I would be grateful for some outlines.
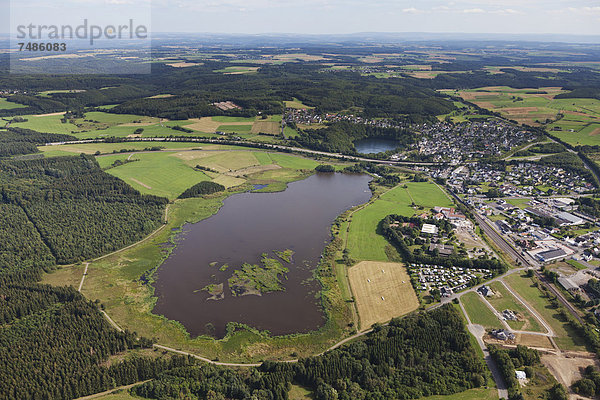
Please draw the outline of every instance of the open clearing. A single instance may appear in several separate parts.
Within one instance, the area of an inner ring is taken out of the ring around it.
[[[198,119],[189,119],[192,123],[186,126],[186,128],[208,133],[213,133],[219,130],[219,127],[224,126],[223,122],[227,122],[227,126],[249,126],[248,132],[250,131],[255,119],[245,119],[239,120],[232,117],[232,120],[226,119],[228,117],[203,117]]]
[[[128,183],[142,193],[162,196],[173,199],[190,187],[199,182],[210,180],[208,176],[201,171],[197,171],[190,167],[174,153],[168,152],[154,152],[152,153],[143,153],[135,154],[132,158],[140,161],[130,162],[117,167],[108,169],[108,173],[117,177]],[[117,160],[125,160],[129,155],[118,155],[101,157],[102,164],[109,164]]]
[[[477,389],[472,389],[462,392],[451,395],[437,395],[426,397],[421,398],[421,400],[498,400],[498,393],[497,389],[493,388],[479,388]]]
[[[516,342],[521,345],[537,348],[543,348],[552,349],[554,348],[550,340],[547,336],[530,334],[526,334],[516,333]]]
[[[541,361],[558,381],[567,387],[570,387],[573,382],[582,378],[581,373],[581,369],[583,369],[590,365],[599,366],[599,364],[595,359],[594,355],[590,353],[579,353],[572,352],[559,355],[549,354],[545,354],[541,356]]]
[[[361,323],[361,330],[369,329],[374,323],[384,323],[394,318],[408,313],[418,308],[419,302],[410,282],[410,278],[404,265],[399,263],[390,263],[370,261],[363,261],[348,270],[349,279],[354,295]]]
[[[286,108],[301,109],[312,109],[315,107],[308,106],[302,103],[303,102],[295,98],[291,101],[284,101],[284,102]]]

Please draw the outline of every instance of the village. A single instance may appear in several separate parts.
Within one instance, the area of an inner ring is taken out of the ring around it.
[[[421,140],[413,146],[412,152],[408,154],[410,159],[435,162],[448,162],[454,165],[465,161],[476,160],[491,156],[499,156],[508,151],[524,144],[531,143],[538,138],[538,134],[510,123],[494,119],[490,119],[482,122],[470,121],[455,124],[448,122],[440,122],[432,124],[418,124],[410,127],[422,135]]]
[[[492,188],[495,197],[543,196],[550,195],[574,195],[587,193],[594,189],[594,185],[578,172],[557,166],[532,162],[520,162],[513,164],[505,165],[489,163],[469,163],[456,167],[430,168],[431,177],[444,179],[451,188],[458,194],[487,196]]]

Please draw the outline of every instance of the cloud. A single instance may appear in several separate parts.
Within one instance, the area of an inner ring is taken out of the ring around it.
[[[507,9],[503,9],[491,11],[490,13],[494,14],[507,15],[512,15],[523,14],[523,12],[508,8]]]
[[[480,8],[471,8],[469,9],[465,9],[461,11],[464,13],[470,14],[473,13],[485,13],[486,11]]]
[[[409,8],[402,9],[402,13],[417,14],[426,12],[424,10],[420,10],[413,7]]]

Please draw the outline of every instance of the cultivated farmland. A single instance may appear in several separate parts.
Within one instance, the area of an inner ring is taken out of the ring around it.
[[[361,329],[368,329],[375,323],[381,323],[386,322],[395,317],[406,314],[418,308],[419,302],[410,282],[410,278],[403,264],[368,261],[363,261],[348,270],[349,279],[354,295],[361,323]]]

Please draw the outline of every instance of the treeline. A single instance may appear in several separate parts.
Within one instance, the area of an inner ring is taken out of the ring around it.
[[[440,257],[424,254],[418,254],[410,249],[401,232],[390,226],[395,221],[399,221],[403,222],[410,219],[410,218],[399,215],[389,215],[382,220],[381,225],[383,234],[391,244],[395,246],[402,256],[405,262],[410,263],[418,263],[436,265],[447,267],[476,268],[487,269],[491,271],[495,274],[500,274],[506,271],[506,266],[497,259],[474,259],[462,258],[458,256],[452,255],[448,257]]]
[[[600,200],[594,198],[588,197],[577,197],[575,200],[575,204],[582,213],[586,214],[595,218],[600,218]]]
[[[415,134],[408,130],[392,128],[383,128],[360,124],[354,124],[344,121],[331,124],[324,128],[301,131],[299,135],[294,139],[297,145],[316,150],[351,155],[357,155],[354,142],[361,139],[377,137],[396,140],[399,148],[403,148],[415,142],[416,138]]]
[[[124,361],[114,363],[110,366],[105,365],[110,356],[134,349],[151,348],[152,341],[129,332],[118,332],[108,323],[98,309],[98,305],[87,300],[72,287],[57,287],[36,283],[40,276],[39,269],[33,267],[25,270],[0,270],[0,361],[0,398],[10,400],[35,399],[71,399],[104,391],[111,388],[153,378],[163,371],[193,363],[185,357],[161,358],[131,357],[126,356]]]
[[[490,355],[496,363],[508,387],[509,399],[522,399],[520,392],[520,385],[515,373],[516,369],[524,367],[524,371],[528,378],[533,378],[534,374],[533,366],[540,364],[540,357],[538,351],[534,349],[530,349],[525,346],[519,345],[514,349],[505,349],[495,345],[488,345]]]
[[[36,153],[39,151],[36,145],[42,145],[51,142],[55,142],[73,140],[77,140],[73,136],[61,134],[43,133],[27,129],[9,127],[7,131],[0,131],[0,157],[5,157],[17,155]]]
[[[413,399],[433,395],[447,395],[486,385],[487,379],[484,364],[472,346],[460,315],[452,306],[444,306],[439,309],[394,320],[386,327],[379,326],[362,340],[328,352],[321,356],[304,359],[295,364],[266,362],[259,368],[237,373],[227,369],[211,366],[200,368],[182,368],[163,373],[159,378],[131,389],[134,394],[147,398],[248,399],[253,398],[279,400],[287,399],[287,393],[291,383],[298,383],[313,390],[315,400]]]
[[[376,164],[368,162],[361,162],[351,166],[345,167],[343,171],[349,173],[361,173],[366,172],[377,175],[373,182],[389,187],[393,187],[400,183],[402,179],[399,175],[397,170],[389,166]]]
[[[183,192],[178,198],[182,199],[194,197],[198,197],[219,192],[225,190],[225,188],[223,185],[210,181],[203,181],[194,185]]]
[[[110,325],[98,309],[99,304],[87,300],[72,287],[56,287],[38,283],[42,270],[50,270],[59,262],[70,262],[105,252],[135,240],[161,221],[165,199],[141,195],[119,180],[101,171],[92,156],[21,161],[9,160],[0,161],[0,382],[0,399],[70,399],[101,392],[114,387],[153,378],[165,370],[187,365],[192,362],[184,357],[163,358],[125,357],[124,361],[105,364],[111,356],[133,349],[152,347],[152,341],[129,332],[119,332]]]
[[[327,164],[322,164],[315,167],[315,171],[319,172],[330,173],[335,172],[335,168],[333,165]]]
[[[583,373],[583,377],[572,384],[572,390],[577,394],[588,397],[592,397],[600,395],[600,373],[595,369],[593,365],[589,365],[591,366],[586,367]]]
[[[82,155],[78,157],[62,157],[21,161],[13,160],[0,161],[0,204],[21,208],[23,213],[14,217],[27,222],[18,231],[24,235],[10,238],[14,233],[9,230],[9,226],[3,225],[0,234],[9,243],[22,243],[24,248],[38,249],[39,239],[29,243],[27,238],[35,237],[33,226],[58,263],[65,264],[95,257],[116,250],[143,238],[162,223],[163,211],[168,199],[141,194],[120,180],[102,171],[92,156]],[[31,262],[40,262],[32,250],[18,255],[32,254]],[[8,257],[15,258],[12,251]]]

